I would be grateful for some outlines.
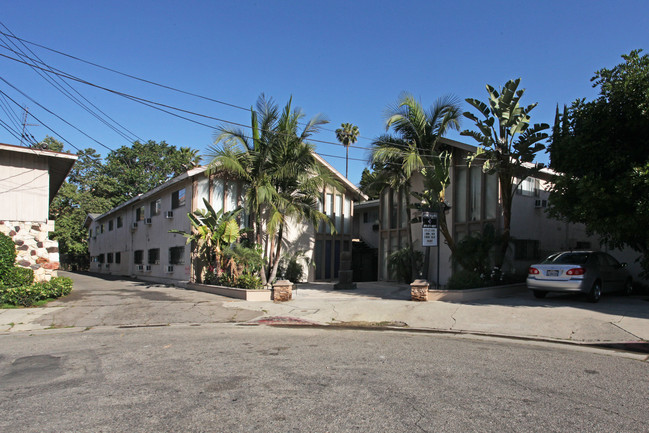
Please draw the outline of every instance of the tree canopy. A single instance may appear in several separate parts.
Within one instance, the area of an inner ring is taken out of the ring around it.
[[[559,115],[558,109],[550,147],[551,167],[563,175],[558,176],[550,198],[550,211],[552,215],[577,223],[584,223],[590,232],[597,234],[612,247],[630,247],[641,253],[641,263],[645,274],[649,274],[649,232],[643,229],[649,225],[649,57],[641,54],[641,49],[622,56],[624,61],[611,69],[603,68],[592,77],[593,87],[599,87],[599,96],[591,102],[581,99],[575,101]]]

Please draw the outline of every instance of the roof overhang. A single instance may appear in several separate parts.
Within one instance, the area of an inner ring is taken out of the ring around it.
[[[368,197],[355,185],[348,179],[339,172],[323,158],[315,152],[312,152],[312,154],[317,161],[331,172],[346,188],[350,190],[356,195],[356,199],[367,200]]]
[[[50,204],[79,156],[73,154],[43,150],[19,146],[0,143],[0,150],[18,153],[22,153],[32,155],[35,157],[42,157],[46,158],[48,162],[49,180],[49,201]]]

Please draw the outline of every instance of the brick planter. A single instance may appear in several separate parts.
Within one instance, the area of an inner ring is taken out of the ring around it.
[[[273,300],[277,302],[284,302],[288,301],[292,299],[292,291],[293,283],[287,280],[278,280],[273,286]]]
[[[428,295],[429,283],[425,280],[415,280],[411,285],[411,301],[428,301]]]

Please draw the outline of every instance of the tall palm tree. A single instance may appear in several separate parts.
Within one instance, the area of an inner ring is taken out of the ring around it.
[[[264,285],[273,282],[277,272],[287,220],[293,217],[299,221],[328,221],[328,217],[316,210],[317,199],[328,179],[322,174],[313,154],[313,146],[305,141],[327,121],[319,116],[313,117],[300,129],[300,121],[305,117],[301,110],[292,108],[291,98],[281,112],[272,99],[268,99],[262,94],[257,102],[257,110],[251,109],[251,119],[252,137],[247,136],[243,130],[222,126],[217,129],[214,146],[210,147],[212,159],[209,170],[220,170],[245,181],[247,185],[245,207],[251,218],[255,243],[263,247],[265,260],[260,276]]]
[[[346,166],[345,177],[348,177],[348,162],[349,146],[357,141],[359,133],[358,127],[352,124],[348,123],[342,123],[340,128],[336,129],[335,133],[337,138],[339,142],[345,146],[346,150]]]
[[[427,111],[411,94],[403,93],[395,105],[388,108],[386,126],[386,130],[392,129],[395,135],[380,137],[374,144],[371,161],[384,172],[383,176],[392,180],[384,185],[392,187],[400,185],[406,194],[406,201],[408,220],[408,232],[409,246],[412,250],[412,211],[410,203],[410,179],[414,173],[420,172],[424,179],[424,187],[428,194],[428,201],[432,201],[430,194],[434,193],[436,200],[429,204],[431,208],[421,210],[438,210],[442,233],[452,252],[454,247],[452,237],[447,228],[444,210],[444,190],[449,182],[449,171],[448,154],[443,153],[445,149],[440,144],[440,139],[450,130],[459,130],[461,116],[459,102],[456,98],[448,96],[438,99]]]

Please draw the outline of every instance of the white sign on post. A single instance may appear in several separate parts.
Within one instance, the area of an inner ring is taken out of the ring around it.
[[[434,246],[438,246],[438,217],[437,213],[423,212],[422,215],[422,246],[427,247]]]

